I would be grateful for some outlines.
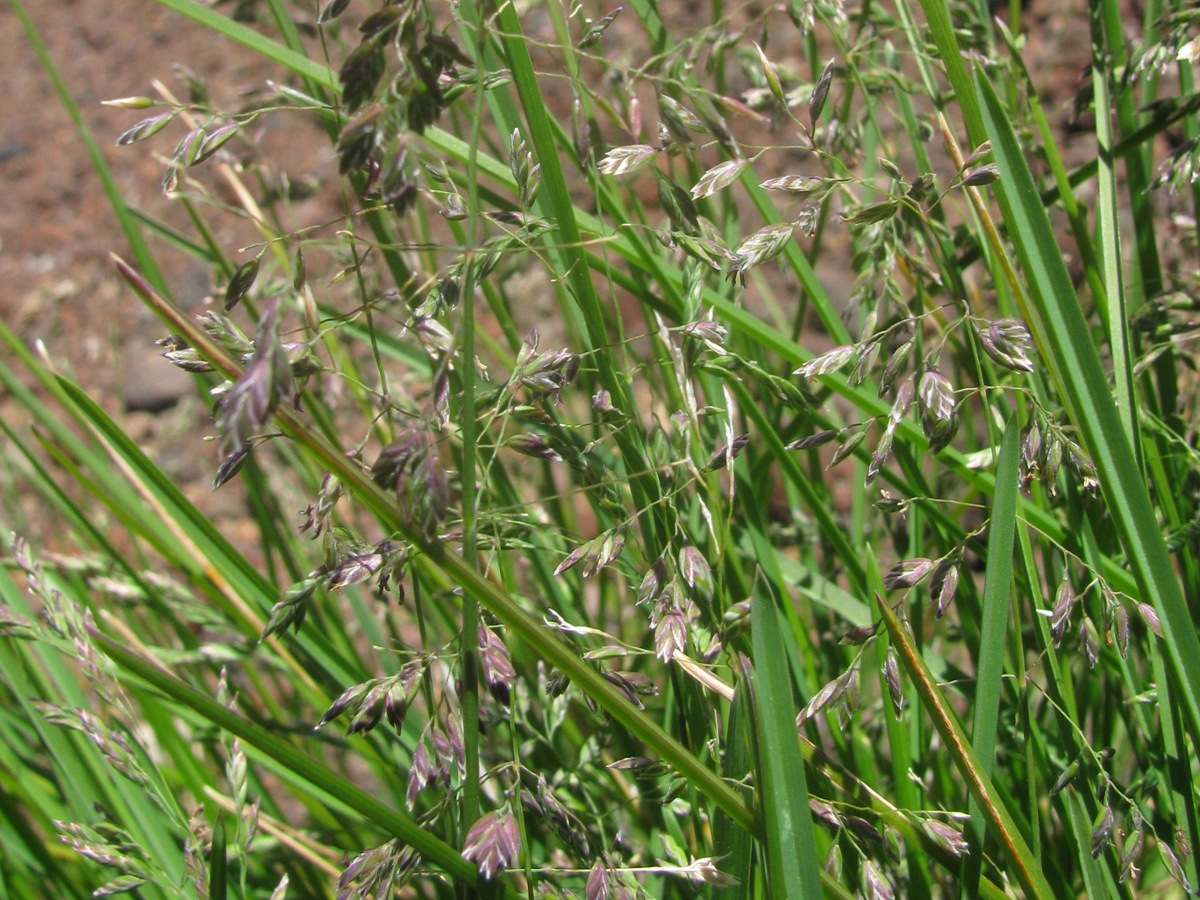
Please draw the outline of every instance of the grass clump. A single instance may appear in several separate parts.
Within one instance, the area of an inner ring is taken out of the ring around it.
[[[1162,211],[1196,215],[1185,172],[1195,148],[1192,12],[1148,5],[1142,42],[1127,47],[1117,4],[1092,2],[1093,82],[1075,101],[1099,148],[1094,160],[1069,171],[1023,60],[1020,3],[994,23],[985,5],[804,3],[707,9],[702,23],[641,1],[625,9],[474,4],[243,4],[236,19],[188,0],[159,2],[280,64],[280,79],[240,109],[216,109],[202,90],[112,101],[138,115],[117,143],[175,140],[162,187],[188,211],[196,233],[174,232],[110,194],[133,254],[114,263],[125,284],[165,322],[164,357],[193,374],[212,409],[214,487],[245,480],[258,532],[257,547],[234,546],[78,384],[49,370],[5,327],[0,377],[36,427],[5,427],[9,470],[69,527],[70,545],[36,549],[15,535],[0,583],[0,836],[0,888],[9,896],[463,896],[794,898],[1182,896],[1196,890],[1200,645],[1196,638],[1194,382],[1187,365],[1196,247],[1162,241]],[[344,212],[337,222],[300,222],[253,127],[271,118],[330,140]],[[156,252],[186,252],[211,266],[221,290],[200,318],[180,310],[153,259]],[[222,246],[212,223],[238,216],[258,233],[248,247]],[[1155,137],[1188,139],[1153,178]],[[839,297],[817,271],[853,274]],[[1059,235],[1046,210],[1061,204],[1072,231]],[[1096,178],[1094,209],[1071,191]],[[1139,225],[1121,241],[1126,208]]]

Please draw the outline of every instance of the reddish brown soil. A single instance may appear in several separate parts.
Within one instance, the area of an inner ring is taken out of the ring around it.
[[[115,276],[109,252],[130,256],[108,199],[74,127],[10,6],[3,4],[0,15],[0,176],[5,194],[0,206],[0,316],[28,348],[41,342],[54,366],[72,373],[109,412],[122,417],[130,431],[198,504],[235,533],[249,527],[240,486],[233,484],[214,494],[208,488],[215,465],[215,449],[201,438],[213,430],[190,377],[161,359],[152,342],[167,332]],[[156,96],[151,81],[158,78],[181,98],[187,94],[172,65],[183,62],[211,88],[214,105],[234,109],[249,92],[265,89],[266,79],[282,77],[275,66],[149,0],[33,0],[25,5],[129,204],[192,234],[184,209],[162,196],[163,161],[185,130],[177,123],[150,141],[130,147],[116,148],[114,139],[146,113],[101,106],[103,100],[133,95]],[[282,134],[269,122],[256,137],[280,159],[293,181],[335,177],[327,140],[317,132]],[[151,247],[178,302],[196,308],[212,288],[206,267],[150,237]],[[214,217],[222,245],[231,250],[255,239],[230,216]],[[11,526],[37,531],[41,517],[34,497],[23,497]],[[327,206],[305,210],[314,220],[337,217],[327,197],[309,202]],[[4,397],[0,411],[10,422],[22,419],[20,406]],[[177,397],[183,401],[164,412],[129,411],[128,407],[164,407]]]

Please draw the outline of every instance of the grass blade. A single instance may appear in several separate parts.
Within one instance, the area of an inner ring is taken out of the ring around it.
[[[225,817],[223,811],[218,809],[212,835],[209,880],[209,900],[227,900],[227,863]]]
[[[1085,895],[1090,900],[1105,900],[1106,896],[1102,882],[1098,864],[1089,851],[1087,839],[1090,832],[1089,818],[1081,798],[1074,789],[1069,789],[1070,793],[1067,802],[1071,827],[1083,877]]]
[[[878,605],[882,619],[902,665],[910,678],[956,766],[966,782],[971,795],[979,804],[987,821],[1016,870],[1017,878],[1031,900],[1052,900],[1054,894],[1011,815],[989,777],[983,772],[981,762],[969,745],[961,725],[945,700],[928,668],[915,647],[906,628],[880,597]]]
[[[1095,108],[1095,127],[1098,151],[1098,180],[1097,228],[1099,235],[1101,271],[1105,290],[1103,314],[1105,318],[1112,355],[1117,404],[1130,445],[1136,455],[1140,454],[1137,423],[1137,405],[1132,372],[1131,347],[1127,328],[1128,314],[1122,269],[1115,166],[1112,150],[1114,139],[1109,88],[1111,74],[1105,62],[1110,58],[1104,51],[1101,0],[1089,0],[1092,47],[1092,79]]]
[[[785,475],[802,495],[809,510],[819,524],[822,532],[836,552],[839,559],[847,568],[852,583],[859,591],[866,591],[866,575],[861,562],[851,546],[841,526],[835,522],[833,514],[824,501],[817,494],[809,480],[800,469],[793,456],[786,450],[775,429],[769,425],[765,416],[753,400],[740,380],[729,378],[727,383],[737,400],[739,407],[752,421]]]
[[[40,62],[50,79],[62,105],[70,118],[96,172],[135,258],[151,283],[164,294],[170,294],[159,268],[142,235],[137,219],[126,205],[105,158],[73,98],[59,74],[21,0],[8,0]]]
[[[755,653],[755,722],[759,755],[759,789],[763,812],[763,828],[770,882],[770,896],[790,900],[816,900],[821,894],[820,867],[816,854],[803,762],[797,747],[798,739],[795,726],[795,709],[785,661],[784,628],[774,603],[765,591],[757,591],[752,601],[752,634]]]
[[[1010,611],[1018,484],[1019,438],[1020,429],[1014,417],[1005,429],[1000,448],[997,466],[996,487],[988,530],[989,534],[979,653],[976,668],[976,684],[972,749],[979,759],[983,774],[988,777],[992,775],[1000,701],[1006,632]],[[985,822],[979,804],[973,801],[970,808],[971,853],[964,861],[962,880],[964,895],[974,898],[977,894],[982,863]]]
[[[162,5],[196,22],[215,34],[220,34],[237,42],[265,58],[280,64],[316,85],[332,90],[337,90],[337,80],[331,69],[273,40],[234,20],[192,0],[156,0]]]
[[[50,804],[42,803],[50,821],[66,819],[77,822],[94,822],[96,803],[103,805],[146,847],[161,870],[175,876],[183,871],[183,858],[172,836],[171,822],[164,811],[150,801],[144,786],[137,786],[123,778],[115,778],[98,745],[80,733],[52,725],[33,707],[36,700],[48,701],[67,710],[87,710],[93,701],[79,684],[73,671],[55,650],[22,642],[4,642],[0,649],[0,681],[7,683],[17,700],[13,709],[19,709],[36,736],[37,769],[45,768],[59,794]],[[0,571],[0,603],[30,619],[35,614],[7,571]],[[12,774],[30,786],[32,799],[45,792],[27,769],[18,769]]]
[[[926,16],[932,37],[949,81],[961,110],[969,139],[973,147],[980,145],[986,138],[986,134],[978,96],[966,67],[954,30],[949,3],[945,0],[921,0],[921,6]]]
[[[625,379],[619,376],[598,296],[586,260],[574,208],[562,169],[550,124],[550,116],[545,107],[515,7],[505,3],[498,11],[497,22],[505,33],[503,38],[509,65],[525,115],[532,145],[541,167],[542,193],[548,196],[559,248],[573,297],[584,317],[589,342],[595,353],[600,383],[610,394],[615,407],[632,421],[638,421]],[[657,479],[648,472],[639,429],[621,429],[615,436],[626,468],[632,478],[630,484],[637,507],[641,510],[658,502],[660,495]],[[648,557],[658,558],[666,544],[667,532],[656,533],[654,517],[639,513]]]
[[[897,715],[895,708],[885,711],[887,740],[895,801],[900,808],[912,810],[921,808],[922,802],[917,786],[909,776],[913,760],[908,714],[909,702],[901,685],[904,706]],[[920,838],[929,836],[905,822],[908,828],[900,831],[904,840],[909,880],[909,893],[911,900],[928,900],[931,896],[931,873],[928,866],[929,860]],[[864,648],[864,668],[878,670],[881,696],[889,696],[895,686],[889,685],[885,661],[890,653],[887,638],[877,632],[876,638]],[[884,589],[874,548],[868,543],[865,551],[868,570],[871,574],[871,592],[880,594]],[[947,864],[945,851],[942,855],[933,855],[943,866]],[[948,868],[953,872],[961,871],[956,858]],[[879,622],[877,607],[871,607],[876,626]]]
[[[736,826],[724,812],[718,812],[714,824],[714,849],[717,854],[728,858],[723,869],[738,881],[737,885],[713,889],[713,900],[749,900],[752,896],[751,877],[754,859],[753,839],[746,831]],[[746,717],[746,682],[738,683],[728,714],[725,736],[724,778],[741,781],[750,773],[751,757],[747,730],[753,725]]]
[[[996,195],[1028,281],[1037,319],[1029,325],[1039,330],[1064,383],[1059,386],[1061,395],[1093,461],[1118,534],[1142,597],[1156,607],[1172,667],[1179,682],[1193,742],[1200,740],[1200,644],[1132,450],[1128,442],[1088,328],[1022,150],[991,83],[981,77],[977,79],[983,97],[987,129],[1002,176],[995,184]]]
[[[168,245],[184,253],[200,262],[214,267],[221,264],[209,248],[195,241],[163,222],[136,208],[129,208],[128,212],[131,217]]]
[[[342,891],[375,893],[371,877],[408,877],[411,858],[395,835],[421,826],[439,858],[412,873],[428,894],[490,892],[461,874],[523,868],[531,893],[645,891],[649,896],[886,898],[1090,896],[1133,900],[1107,842],[1116,827],[1197,846],[1189,734],[1200,735],[1200,651],[1185,633],[1198,584],[1189,498],[1167,488],[1200,462],[1143,382],[1113,393],[1056,263],[1042,199],[1014,138],[1027,71],[988,69],[992,84],[972,80],[967,53],[992,44],[984,3],[923,0],[930,28],[877,16],[868,2],[846,17],[796,0],[790,11],[797,29],[811,13],[830,40],[808,31],[801,76],[763,29],[753,58],[720,0],[698,30],[675,37],[647,0],[615,30],[553,4],[542,36],[518,7],[464,1],[435,24],[386,2],[365,28],[321,20],[308,49],[286,0],[266,0],[266,18],[242,25],[203,0],[160,3],[290,72],[275,101],[228,111],[163,95],[193,130],[172,166],[197,160],[219,121],[222,140],[260,117],[318,118],[337,148],[340,224],[300,222],[314,207],[271,175],[254,187],[216,161],[266,240],[267,267],[234,317],[289,298],[271,383],[246,427],[217,429],[255,452],[240,474],[249,499],[241,553],[164,475],[121,424],[0,325],[0,338],[57,401],[49,410],[0,361],[0,379],[35,424],[34,441],[13,425],[0,492],[25,491],[13,520],[38,535],[32,500],[44,499],[73,534],[50,536],[46,582],[19,551],[15,559],[51,612],[57,595],[94,615],[118,664],[134,703],[114,710],[146,756],[153,801],[173,817],[170,829],[77,734],[67,733],[45,765],[36,698],[81,703],[88,689],[53,633],[32,631],[47,647],[0,644],[0,841],[17,840],[16,895],[29,896],[62,810],[102,802],[159,855],[162,894],[192,874],[220,894],[268,895],[279,873],[275,845],[250,846],[246,802],[296,835],[293,892],[320,896],[331,868]],[[1122,285],[1111,126],[1099,122],[1106,182],[1098,200],[1063,198],[1098,308],[1116,342],[1154,328],[1155,353],[1181,334],[1107,304]],[[121,277],[240,401],[265,348],[181,309],[121,260]],[[211,267],[218,285],[237,272],[216,221],[239,210],[181,199],[192,221],[185,233],[140,216],[136,226]],[[201,702],[223,662],[230,666],[215,703],[281,743],[236,742]],[[197,857],[205,796],[235,815],[225,851]],[[811,96],[798,141],[761,146],[768,107],[776,120]],[[1138,624],[1131,599],[1176,608],[1169,641]],[[596,160],[621,136],[647,170],[615,176]],[[933,103],[954,175],[924,148],[928,103]],[[1096,87],[1129,105],[1114,56],[1099,61]],[[1105,513],[1082,442],[1101,463],[1115,528],[1093,529]],[[853,277],[826,291],[816,268],[842,263],[844,225]],[[1068,185],[1049,121],[1034,108],[1058,186]],[[65,897],[91,889],[86,859],[60,877]],[[792,370],[813,358],[810,339],[838,345],[810,378]],[[287,368],[307,381],[301,403],[281,403]],[[885,584],[908,592],[908,616],[877,601]],[[287,579],[276,622],[296,629],[256,640]],[[735,96],[723,68],[734,59],[754,89]],[[805,155],[821,171],[764,182]],[[739,174],[709,196],[703,172]],[[25,768],[48,786],[42,801],[17,775]],[[1013,579],[1015,521],[1029,527]],[[798,736],[794,715],[811,697],[814,718]],[[1031,360],[1016,315],[1029,322],[1039,351]],[[8,825],[23,805],[38,837]],[[1044,603],[1058,575],[1078,590]],[[1145,36],[1157,34],[1160,0],[1150,0]],[[970,146],[946,122],[961,106]],[[1118,0],[1093,0],[1111,29]],[[285,511],[312,500],[297,532]],[[964,270],[973,254],[985,261],[984,282]],[[997,177],[1004,220],[984,194]],[[1156,298],[1175,325],[1185,304]],[[1121,492],[1150,476],[1151,498]],[[1175,879],[1197,881],[1182,851]],[[710,861],[741,882],[726,892]],[[320,18],[334,19],[348,4],[329,0]],[[26,637],[23,614],[0,627]],[[1103,223],[1090,250],[1089,211]],[[1171,99],[1143,118],[1162,123]]]
[[[133,477],[141,484],[198,555],[190,569],[195,573],[197,567],[228,597],[248,636],[255,638],[261,633],[264,621],[259,614],[269,614],[280,592],[240,554],[216,528],[144,454],[83,390],[61,376],[58,382],[82,417],[125,463]],[[338,684],[353,684],[365,673],[352,670],[347,661],[338,659],[320,636],[307,632],[298,637],[299,643]],[[309,674],[292,659],[289,664],[314,697],[323,696]],[[272,636],[276,650],[284,650]],[[284,651],[280,654],[287,660],[291,655]]]
[[[337,90],[337,80],[330,69],[192,0],[158,0],[166,6],[247,47],[330,90]],[[736,333],[744,334],[780,356],[787,363],[797,365],[807,361],[812,354],[741,307],[706,287],[703,298]],[[625,232],[611,236],[610,250],[678,291],[683,275],[656,257],[648,262],[633,246]],[[848,399],[866,415],[877,417],[886,415],[888,407],[865,389],[851,389],[842,377],[826,376],[821,382]],[[1021,500],[1021,516],[1054,541],[1070,545],[1070,537],[1057,519],[1035,504]],[[463,163],[471,156],[467,142],[437,127],[429,127],[423,137],[436,151]],[[993,491],[992,476],[968,467],[964,458],[949,448],[938,457],[958,475],[988,495]],[[953,48],[957,64],[947,63],[952,76],[963,66],[947,14],[940,17],[936,9],[945,6],[943,0],[930,0],[926,13],[931,22],[945,18],[945,34],[936,26],[933,33]],[[479,172],[511,191],[516,184],[507,166],[482,152],[478,156]],[[1103,573],[1113,587],[1135,597],[1140,595],[1140,589],[1118,563],[1105,557]],[[897,430],[897,438],[919,447],[926,445],[919,428],[905,420]],[[580,230],[598,235],[607,232],[596,217],[581,210],[574,210]],[[975,96],[969,78],[952,82],[962,98]],[[1143,128],[1149,134],[1166,127],[1165,120],[1154,119]],[[1095,165],[1071,176],[1072,185],[1095,171]],[[1127,138],[1114,151],[1119,155],[1127,152],[1134,142]],[[1171,122],[1183,114],[1173,109],[1168,118]],[[1053,190],[1043,198],[1048,204],[1057,194]],[[1147,135],[1139,134],[1137,140],[1144,140]]]

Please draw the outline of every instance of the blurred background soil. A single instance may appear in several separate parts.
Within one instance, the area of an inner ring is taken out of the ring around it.
[[[181,488],[235,540],[242,529],[252,545],[254,533],[239,482],[213,493],[209,487],[216,464],[216,448],[202,439],[213,430],[193,378],[162,359],[154,342],[167,331],[116,277],[109,253],[130,254],[106,196],[75,129],[9,5],[0,6],[0,138],[0,316],[28,347],[37,349],[39,340],[55,368],[71,373],[129,432]],[[150,0],[31,0],[26,7],[112,169],[118,187],[131,206],[191,233],[185,212],[162,195],[163,160],[180,136],[178,129],[144,144],[118,148],[114,139],[146,113],[101,106],[101,100],[134,95],[157,96],[151,82],[157,78],[179,97],[188,95],[173,66],[183,64],[209,87],[215,105],[235,109],[249,92],[265,90],[267,78],[282,78],[279,68]],[[269,116],[256,136],[298,183],[336,182],[336,165],[327,139],[314,127],[309,134],[286,133]],[[149,237],[150,245],[179,304],[200,312],[212,288],[207,267]],[[217,238],[230,252],[255,240],[255,231],[230,216],[213,216]],[[339,193],[315,191],[298,212],[313,222],[336,219],[342,209]],[[37,532],[39,517],[32,498],[10,498],[28,519],[9,526]],[[0,398],[0,414],[12,421],[21,417],[18,404]]]
[[[109,252],[129,253],[104,192],[72,124],[9,5],[0,3],[0,126],[0,316],[29,348],[42,347],[55,368],[71,373],[139,441],[194,502],[236,540],[241,529],[253,545],[253,528],[239,481],[214,493],[208,488],[216,465],[215,447],[202,439],[213,430],[192,378],[163,360],[154,344],[166,331],[115,276]],[[180,136],[177,129],[143,144],[118,149],[113,141],[143,113],[100,106],[102,100],[132,95],[155,96],[151,81],[159,79],[181,97],[187,94],[173,66],[183,64],[209,86],[216,107],[235,109],[248,94],[266,89],[267,78],[284,79],[281,69],[150,0],[24,0],[50,54],[112,168],[118,187],[132,206],[190,233],[184,210],[162,196],[163,160]],[[1023,25],[1030,33],[1025,58],[1044,90],[1044,104],[1062,125],[1069,164],[1094,153],[1091,135],[1067,129],[1067,112],[1090,55],[1082,0],[1037,0],[1026,9]],[[287,172],[292,183],[309,186],[308,196],[293,207],[296,218],[307,223],[334,221],[343,213],[333,154],[325,134],[292,116],[264,118],[256,136],[274,165]],[[207,268],[149,238],[178,303],[199,311],[212,288]],[[847,298],[853,281],[845,255],[824,255],[819,272],[835,301]],[[251,244],[257,235],[227,214],[216,218],[218,240],[229,250]],[[33,498],[8,497],[5,506],[21,515],[7,526],[37,534],[40,519]],[[659,8],[671,28],[683,32],[700,8],[684,0],[660,0]],[[779,30],[772,37],[772,57],[805,72],[799,41],[790,52]],[[0,414],[12,422],[21,418],[18,406],[0,392]],[[608,39],[620,45],[623,22],[619,18]],[[535,34],[539,24],[536,9],[526,24]],[[235,4],[225,3],[218,10],[230,14]]]

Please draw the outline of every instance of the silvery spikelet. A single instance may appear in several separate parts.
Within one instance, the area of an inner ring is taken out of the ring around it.
[[[935,820],[930,819],[923,823],[924,830],[935,842],[953,855],[960,858],[968,852],[969,846],[966,840],[958,830]]]
[[[508,706],[510,701],[511,688],[517,677],[511,662],[508,649],[497,634],[491,629],[481,624],[478,629],[478,645],[481,664],[485,681],[494,698],[502,705]]]
[[[899,664],[894,648],[889,646],[884,663],[884,674],[894,714],[898,720],[903,712],[904,699]]]
[[[1033,344],[1029,331],[1019,319],[1005,318],[993,322],[978,332],[981,345],[990,358],[999,365],[1012,371],[1028,373],[1033,372],[1033,364],[1029,356]]]
[[[258,324],[254,351],[244,371],[220,402],[216,417],[216,424],[220,435],[219,448],[223,461],[213,485],[214,489],[232,477],[245,461],[252,445],[252,437],[267,424],[284,396],[290,397],[293,391],[291,366],[277,333],[278,298],[272,298],[266,305]]]
[[[921,581],[931,570],[934,566],[934,562],[926,558],[914,558],[899,562],[886,573],[883,578],[883,584],[888,591],[911,588]]]
[[[929,443],[930,452],[936,454],[948,445],[956,434],[958,427],[958,415],[952,384],[936,369],[928,369],[921,377],[917,394],[918,415],[922,429]]]
[[[745,273],[751,269],[776,257],[781,253],[791,238],[794,227],[793,223],[784,222],[769,225],[750,235],[743,243],[735,255],[729,273],[729,277],[740,281],[744,287],[745,281]]]
[[[894,425],[889,423],[881,435],[868,466],[865,478],[866,486],[872,484],[882,470],[890,456],[894,437]]]
[[[891,388],[899,376],[904,370],[915,347],[915,340],[910,339],[899,346],[889,359],[879,385],[878,396],[883,397]]]
[[[490,881],[506,868],[511,868],[517,861],[520,851],[520,833],[516,819],[507,806],[502,809],[482,816],[470,829],[465,840],[462,855],[465,859],[475,862],[484,881]]]
[[[658,152],[655,147],[648,145],[629,145],[615,148],[607,153],[603,159],[597,164],[597,169],[601,174],[615,176],[624,175],[637,171],[650,163]]]
[[[372,479],[381,486],[395,490],[398,509],[409,525],[420,530],[428,538],[432,538],[438,525],[446,515],[448,503],[448,488],[444,471],[441,467],[435,440],[431,434],[421,429],[411,428],[402,433],[380,453],[371,470]]]

